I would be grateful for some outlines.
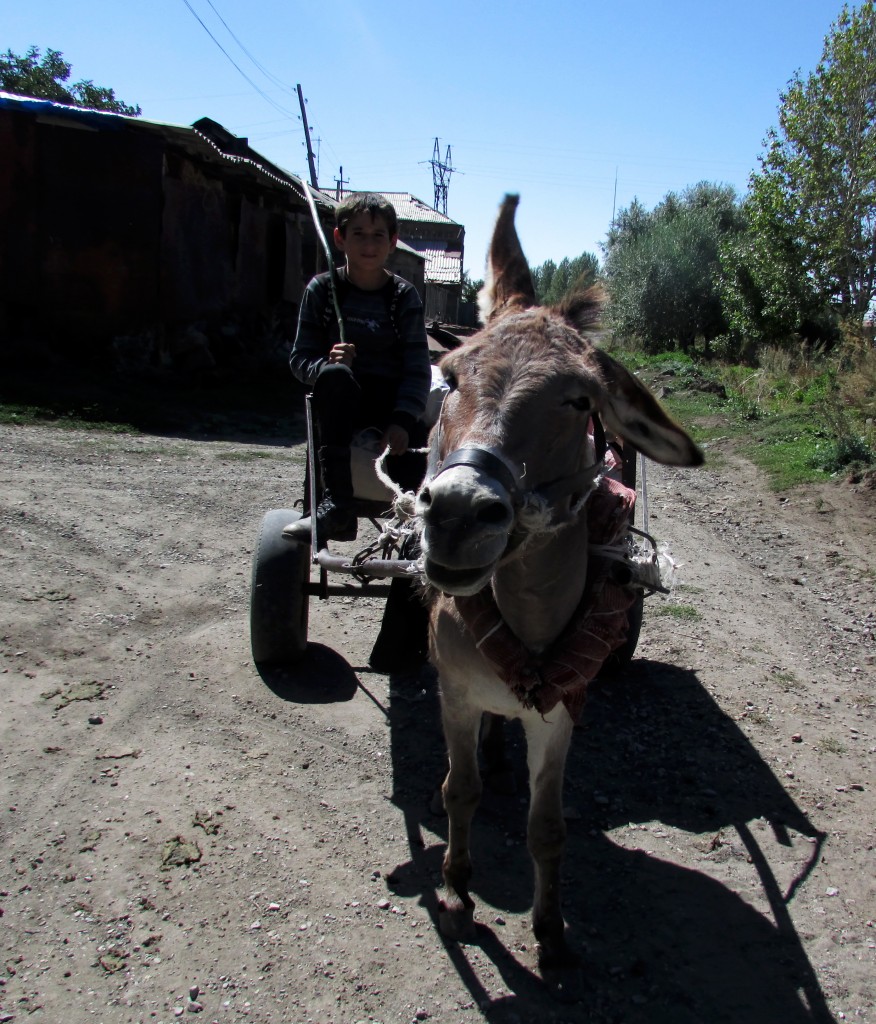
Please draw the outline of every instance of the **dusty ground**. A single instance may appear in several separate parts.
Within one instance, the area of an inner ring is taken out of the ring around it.
[[[681,563],[671,601],[649,598],[637,660],[624,680],[594,686],[584,725],[576,733],[567,776],[569,835],[564,897],[572,942],[582,954],[589,986],[582,1003],[566,1005],[548,995],[538,977],[528,920],[531,880],[524,842],[525,796],[487,796],[476,821],[475,851],[480,945],[446,947],[433,926],[446,823],[428,810],[442,757],[435,679],[389,679],[364,667],[382,609],[378,599],[312,601],[312,656],[295,676],[260,675],[249,659],[247,618],[251,552],[262,511],[287,505],[300,491],[302,449],[250,443],[2,428],[0,434],[2,740],[0,1021],[70,1024],[200,1020],[281,1024],[434,1021],[790,1024],[876,1018],[876,719],[874,713],[876,494],[841,484],[774,496],[751,467],[717,445],[705,471],[648,470],[652,529]],[[523,787],[521,740],[510,730]]]

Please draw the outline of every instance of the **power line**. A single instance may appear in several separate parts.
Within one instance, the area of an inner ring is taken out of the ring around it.
[[[222,24],[240,48],[258,69],[271,81],[281,89],[291,95],[295,95],[295,90],[283,82],[266,69],[252,54],[235,34],[211,0],[207,0],[207,3],[219,19]]]
[[[250,84],[261,97],[279,112],[289,117],[296,117],[293,113],[283,108],[272,99],[249,77],[231,56],[214,35],[192,6],[189,0],[182,1],[214,43],[246,81]]]

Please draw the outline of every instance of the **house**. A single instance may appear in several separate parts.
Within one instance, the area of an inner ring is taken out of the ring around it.
[[[425,261],[425,294],[422,294],[427,322],[437,321],[447,324],[458,324],[463,271],[464,227],[408,192],[378,192],[392,203],[398,215],[400,241],[422,256]],[[351,193],[345,191],[341,198]],[[396,271],[405,277],[401,269]]]
[[[294,332],[298,305],[307,280],[326,265],[301,179],[270,162],[216,122],[205,118],[187,127],[0,93],[0,355],[31,348],[75,354],[79,361],[105,362],[108,353],[129,365],[162,367],[193,351],[203,361],[257,361],[269,356],[284,358]],[[405,275],[424,293],[424,256],[403,245],[396,258]],[[313,195],[325,236],[330,237],[336,203],[319,192]]]

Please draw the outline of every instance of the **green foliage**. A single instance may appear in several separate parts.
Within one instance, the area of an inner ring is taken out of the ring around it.
[[[817,453],[814,463],[816,467],[830,473],[836,473],[855,466],[865,467],[876,464],[876,451],[869,443],[866,438],[860,435],[845,435],[831,440],[822,446],[818,446]]]
[[[594,254],[586,252],[574,259],[564,258],[558,265],[552,260],[548,260],[538,267],[530,268],[537,298],[538,304],[551,306],[559,304],[566,296],[595,282],[599,272],[599,260]]]
[[[461,292],[461,302],[477,302],[479,292],[484,285],[484,279],[473,280],[469,273],[466,269],[463,274],[463,278]]]
[[[838,336],[833,314],[861,321],[876,286],[876,12],[873,0],[866,0],[857,10],[844,6],[825,41],[821,63],[805,80],[797,72],[782,97],[778,127],[769,130],[760,172],[752,175],[746,211],[750,231],[722,247],[723,295],[729,325],[759,343],[787,344],[794,336],[832,341]]]
[[[744,455],[767,473],[774,488],[779,491],[802,483],[822,481],[841,473],[863,474],[876,470],[876,427],[861,404],[851,402],[852,386],[863,388],[872,381],[871,360],[876,367],[876,356],[871,345],[852,360],[844,352],[814,353],[802,348],[796,355],[787,350],[766,349],[761,368],[710,361],[703,365],[679,352],[651,354],[612,347],[612,354],[651,387],[673,414],[705,448],[709,464],[718,462],[725,447]]]
[[[73,105],[138,117],[141,113],[140,106],[131,106],[117,99],[112,89],[97,86],[90,80],[83,80],[66,86],[73,70],[60,51],[47,49],[44,57],[36,46],[31,46],[25,55],[18,55],[9,50],[0,57],[0,88],[12,93],[51,100],[66,105]]]
[[[686,352],[691,351],[698,338],[702,338],[708,347],[713,340],[727,334],[728,328],[722,312],[719,287],[719,249],[722,241],[739,233],[745,224],[733,187],[703,182],[679,194],[671,193],[650,213],[635,199],[629,208],[621,210],[610,230],[605,248],[605,269],[611,301],[609,323],[620,336],[633,339],[648,352],[677,347]]]

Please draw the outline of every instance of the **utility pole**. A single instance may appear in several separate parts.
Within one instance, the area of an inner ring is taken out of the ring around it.
[[[339,177],[335,179],[336,189],[336,201],[340,202],[343,194],[345,184],[349,184],[349,179],[344,179],[343,174],[343,167],[341,166],[339,170]]]
[[[319,189],[310,135],[307,119],[304,100],[301,86],[298,83],[297,88],[302,120],[304,128],[311,185],[315,189]]]
[[[430,162],[433,170],[434,198],[434,209],[447,215],[447,203],[450,177],[454,169],[451,164],[451,146],[447,146],[444,162],[440,160],[439,140],[436,136],[434,143],[433,156]]]

